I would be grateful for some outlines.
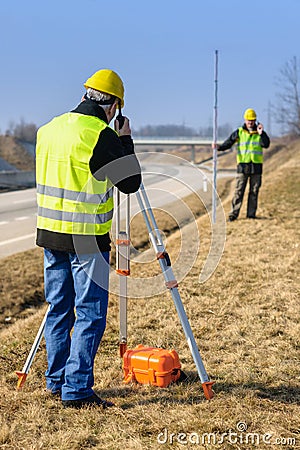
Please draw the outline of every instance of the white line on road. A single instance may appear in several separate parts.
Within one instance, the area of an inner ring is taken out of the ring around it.
[[[6,245],[7,244],[11,244],[11,243],[23,240],[31,238],[35,236],[35,233],[31,233],[31,234],[26,235],[15,238],[0,242],[0,246]]]
[[[1,223],[0,221],[0,225],[4,225],[10,223],[7,221],[2,221]]]
[[[16,221],[20,221],[25,220],[29,218],[29,216],[22,216],[15,218]]]
[[[35,199],[28,198],[27,199],[17,200],[13,201],[13,204],[25,203],[29,203],[27,202],[31,201]]]

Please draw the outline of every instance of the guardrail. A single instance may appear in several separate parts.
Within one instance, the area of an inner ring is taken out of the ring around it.
[[[0,171],[0,186],[3,187],[34,187],[35,185],[35,171],[16,171],[18,172],[10,171]]]

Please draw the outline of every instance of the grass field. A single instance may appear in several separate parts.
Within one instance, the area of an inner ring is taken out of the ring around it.
[[[46,368],[45,346],[43,341],[23,390],[17,392],[15,371],[22,368],[45,311],[45,306],[38,309],[19,308],[14,314],[12,303],[19,304],[21,298],[34,307],[43,301],[42,286],[41,251],[37,249],[0,262],[2,277],[1,296],[4,306],[0,334],[0,409],[1,415],[0,448],[12,450],[56,450],[79,449],[128,450],[197,448],[202,449],[261,449],[274,448],[291,449],[300,448],[300,384],[299,361],[300,340],[299,309],[299,251],[300,141],[293,141],[272,147],[266,163],[259,203],[258,220],[245,220],[245,203],[238,221],[227,224],[225,248],[219,266],[205,284],[199,284],[199,275],[210,246],[210,225],[207,215],[199,215],[196,220],[200,235],[200,250],[188,273],[178,287],[207,371],[214,384],[215,397],[210,402],[204,398],[200,382],[169,293],[129,299],[128,347],[132,348],[140,343],[177,350],[184,370],[188,377],[186,381],[163,389],[150,386],[123,383],[121,361],[118,355],[118,299],[114,294],[110,298],[108,325],[96,359],[95,372],[95,391],[116,403],[116,407],[106,411],[86,409],[80,411],[63,409],[59,400],[51,398],[45,391],[44,372]],[[181,246],[182,230],[175,230],[168,236],[167,247],[172,259],[176,262],[182,252],[188,256],[189,251]],[[133,263],[132,277],[153,276],[159,271],[151,264],[147,266]],[[221,187],[224,211],[228,214],[234,184],[223,183]],[[163,229],[172,228],[169,218],[161,218]],[[189,244],[191,248],[197,244],[191,236]],[[188,199],[193,210],[197,209],[192,199]],[[141,230],[137,217],[136,230]]]

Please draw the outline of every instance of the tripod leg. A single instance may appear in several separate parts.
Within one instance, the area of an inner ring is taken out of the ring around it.
[[[120,192],[117,190],[117,216],[116,233],[117,231],[116,248],[117,252],[116,259],[116,272],[119,276],[120,285],[119,306],[119,318],[120,328],[119,343],[120,355],[122,358],[127,349],[127,278],[130,274],[130,199],[129,195],[126,195],[126,218],[125,231],[121,231],[120,197]]]
[[[49,306],[45,314],[33,344],[29,354],[25,363],[23,367],[22,371],[16,371],[16,373],[18,377],[17,388],[18,390],[22,388],[26,381],[27,376],[34,359],[36,353],[39,347],[42,337],[43,337],[46,320],[47,316],[50,306]]]
[[[120,276],[120,286],[119,309],[119,316],[120,330],[119,341],[120,357],[122,358],[127,349],[127,280],[126,276]]]
[[[190,349],[194,362],[196,366],[199,377],[201,381],[205,397],[210,400],[213,396],[212,385],[215,383],[211,381],[210,382],[201,357],[190,325],[185,311],[177,288],[171,288],[170,290],[176,310],[184,331],[186,339]]]
[[[210,381],[206,371],[201,357],[191,328],[178,290],[178,285],[173,273],[169,256],[166,251],[158,228],[156,222],[149,200],[143,185],[142,184],[140,189],[136,194],[139,205],[144,218],[151,242],[155,251],[167,286],[170,290],[176,310],[180,320],[188,344],[200,378],[204,392],[204,394],[207,399],[211,399],[213,396],[212,386],[214,382]]]

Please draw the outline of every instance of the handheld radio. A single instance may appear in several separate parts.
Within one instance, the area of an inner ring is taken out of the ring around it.
[[[116,120],[118,120],[119,124],[119,129],[121,129],[122,128],[124,124],[125,118],[122,114],[121,109],[121,104],[120,100],[118,104],[119,112],[117,116],[116,115]]]

